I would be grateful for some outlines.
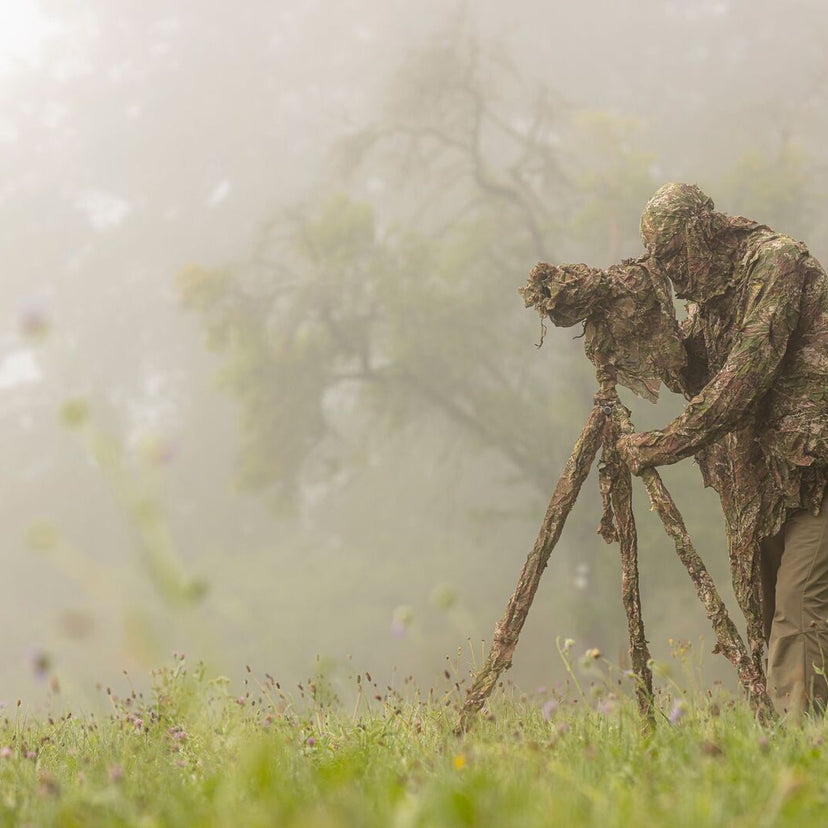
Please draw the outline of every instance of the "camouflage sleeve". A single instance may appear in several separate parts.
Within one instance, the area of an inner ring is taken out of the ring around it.
[[[640,466],[671,464],[689,456],[734,428],[753,403],[770,388],[786,350],[788,340],[798,321],[802,282],[799,271],[803,253],[798,245],[779,239],[765,245],[749,267],[746,310],[733,346],[722,368],[687,405],[685,412],[660,431],[649,432],[638,440]]]

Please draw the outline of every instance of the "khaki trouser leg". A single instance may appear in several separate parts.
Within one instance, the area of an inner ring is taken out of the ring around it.
[[[796,715],[810,706],[824,710],[828,701],[828,679],[814,668],[828,672],[828,495],[818,518],[805,511],[796,512],[787,520],[780,534],[762,543],[763,579],[766,600],[773,596],[772,616],[766,605],[765,621],[768,638],[768,690],[778,713]],[[775,589],[771,590],[773,569],[776,569]]]

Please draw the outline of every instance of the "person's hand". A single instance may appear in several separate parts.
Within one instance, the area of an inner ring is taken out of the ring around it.
[[[650,433],[642,432],[622,436],[615,445],[622,459],[629,467],[632,473],[637,476],[641,474],[644,469],[653,465],[648,459],[647,443],[652,439]]]

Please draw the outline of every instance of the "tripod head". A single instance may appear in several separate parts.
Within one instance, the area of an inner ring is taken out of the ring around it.
[[[643,398],[655,401],[662,381],[671,390],[680,391],[679,374],[686,366],[687,359],[673,305],[668,281],[648,255],[628,260],[604,270],[579,264],[553,265],[540,262],[531,270],[526,287],[519,289],[527,307],[535,307],[542,318],[547,317],[557,326],[566,327],[582,323],[586,356],[595,364],[602,387],[606,384],[606,372],[611,367],[618,381]]]

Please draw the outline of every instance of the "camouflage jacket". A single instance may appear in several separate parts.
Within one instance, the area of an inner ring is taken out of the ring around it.
[[[660,380],[690,400],[685,412],[661,430],[649,432],[639,447],[642,461],[649,465],[669,464],[695,454],[705,482],[720,494],[731,536],[759,540],[778,531],[789,510],[804,508],[818,512],[828,477],[828,276],[802,243],[738,216],[731,220],[741,239],[725,287],[707,301],[688,304],[688,318],[681,324],[681,354],[676,353],[676,325],[665,279],[646,256],[601,271],[584,265],[537,265],[522,293],[526,302],[559,326],[585,322],[585,352],[597,366],[602,359],[618,366],[618,381],[653,400]]]
[[[650,432],[641,447],[641,460],[653,465],[672,463],[695,453],[707,484],[713,486],[726,499],[735,497],[730,519],[758,520],[759,539],[778,531],[789,509],[806,508],[818,513],[828,477],[828,276],[802,243],[740,218],[742,232],[727,290],[707,301],[688,305],[689,315],[681,327],[689,364],[682,374],[682,384],[690,401],[684,413],[659,431]]]

